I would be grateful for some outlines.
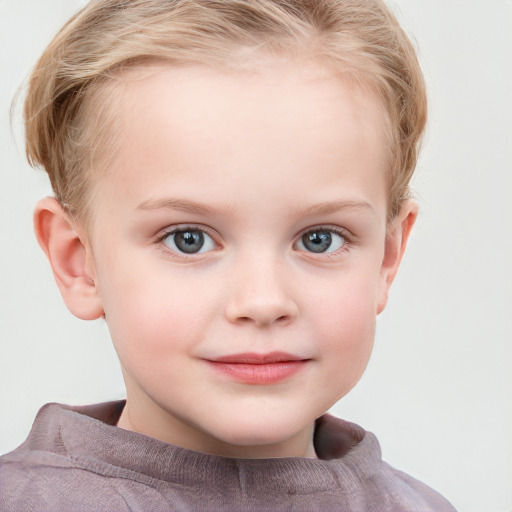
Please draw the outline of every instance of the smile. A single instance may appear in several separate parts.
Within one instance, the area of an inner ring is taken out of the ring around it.
[[[291,377],[304,368],[309,359],[304,359],[293,355],[280,352],[275,352],[267,354],[245,353],[226,356],[213,360],[207,360],[207,362],[213,369],[234,380],[241,383],[259,385],[266,385],[275,384]]]

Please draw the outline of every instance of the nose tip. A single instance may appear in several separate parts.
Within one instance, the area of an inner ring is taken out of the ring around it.
[[[228,310],[228,317],[232,322],[241,324],[248,323],[252,323],[259,327],[263,327],[275,324],[285,325],[291,322],[296,316],[296,308],[291,305],[261,304],[254,305],[250,308],[246,308],[242,311],[235,308],[229,308],[232,310]]]
[[[232,297],[226,309],[226,316],[230,322],[240,324],[253,324],[259,327],[264,327],[272,325],[286,325],[293,321],[298,315],[298,309],[296,303],[289,297],[275,288],[271,290],[263,288],[246,290],[245,292]]]

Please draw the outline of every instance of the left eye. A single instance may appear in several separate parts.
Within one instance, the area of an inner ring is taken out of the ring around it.
[[[177,252],[188,254],[196,254],[206,252],[212,250],[215,246],[213,239],[208,234],[201,230],[197,229],[180,229],[168,234],[163,240],[163,243],[169,248]]]
[[[298,249],[316,253],[329,253],[334,252],[342,248],[347,242],[343,236],[333,230],[325,229],[316,229],[304,233],[297,244]]]

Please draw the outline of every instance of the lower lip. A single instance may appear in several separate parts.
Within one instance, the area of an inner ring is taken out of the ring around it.
[[[300,360],[298,361],[283,361],[271,363],[259,364],[237,363],[229,363],[213,361],[207,361],[214,369],[238,382],[242,383],[260,385],[268,385],[277,383],[285,380],[291,377],[300,371],[306,364],[308,360]]]

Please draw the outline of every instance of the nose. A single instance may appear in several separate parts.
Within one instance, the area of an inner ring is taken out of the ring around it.
[[[252,324],[260,327],[264,327],[276,324],[286,325],[294,321],[298,314],[298,306],[291,296],[291,290],[286,287],[282,272],[280,272],[277,264],[269,265],[260,260],[251,264],[245,265],[232,275],[232,283],[230,296],[226,308],[226,317],[230,322],[238,324]]]

